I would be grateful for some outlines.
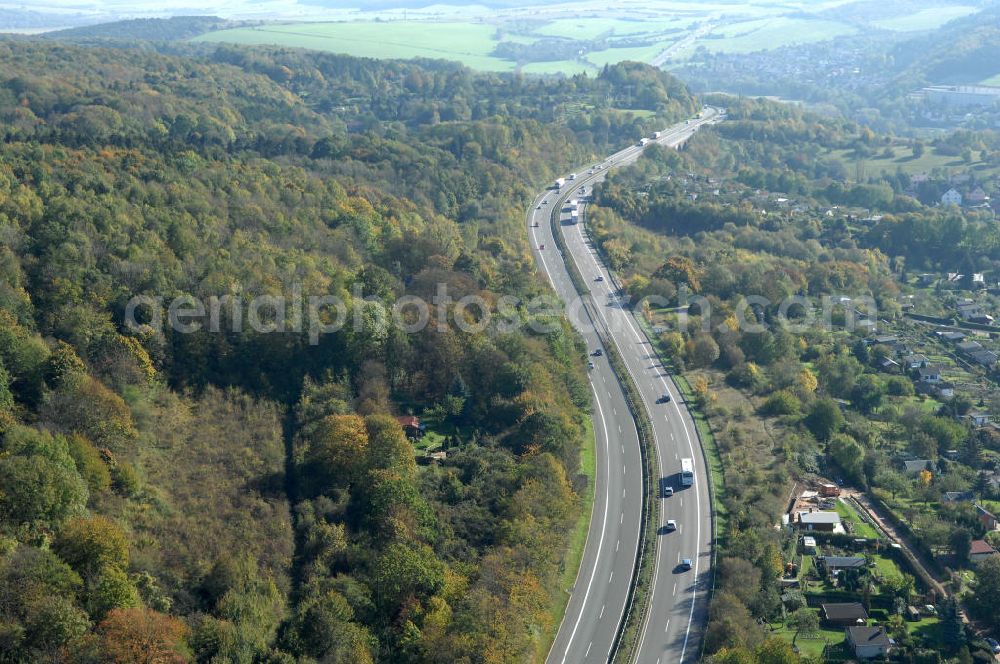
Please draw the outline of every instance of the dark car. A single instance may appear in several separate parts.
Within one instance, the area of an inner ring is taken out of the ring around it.
[[[669,394],[665,394],[663,395],[657,399],[656,403],[660,404],[667,403],[671,401],[671,398]]]
[[[603,350],[599,348],[594,351],[593,351],[592,355],[596,357],[599,357],[603,355]]]

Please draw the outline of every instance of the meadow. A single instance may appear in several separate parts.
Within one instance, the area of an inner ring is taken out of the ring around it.
[[[517,69],[529,74],[558,74],[597,73],[602,66],[628,60],[649,62],[673,44],[689,38],[671,58],[677,62],[693,56],[699,47],[719,53],[744,53],[828,40],[859,33],[863,19],[848,13],[843,20],[831,20],[825,11],[843,5],[843,0],[816,3],[763,0],[738,4],[696,3],[685,0],[650,0],[641,3],[601,5],[552,5],[506,10],[501,13],[474,12],[457,7],[443,7],[406,14],[400,10],[388,10],[342,21],[275,23],[254,27],[217,31],[198,37],[196,41],[275,45],[306,48],[374,58],[436,58],[460,61],[471,68],[486,71],[511,71]],[[868,23],[874,28],[898,31],[928,30],[977,10],[969,5],[929,5],[915,13],[884,14]],[[518,62],[494,53],[501,41],[529,45],[545,40],[568,40],[579,44],[579,55],[562,60]],[[1000,74],[988,82],[1000,83]]]

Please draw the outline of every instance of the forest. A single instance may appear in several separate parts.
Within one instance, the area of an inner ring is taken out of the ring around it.
[[[186,52],[184,46],[92,48],[50,41],[0,41],[0,545],[0,660],[15,662],[510,662],[544,655],[570,528],[583,509],[580,461],[588,414],[584,349],[565,321],[554,317],[541,333],[527,325],[470,332],[446,323],[409,335],[386,323],[386,311],[399,296],[430,296],[438,283],[461,295],[529,297],[543,293],[522,233],[523,212],[534,191],[555,173],[694,111],[695,102],[675,78],[636,63],[608,67],[599,77],[546,81],[480,74],[444,62],[379,62],[288,50],[224,48]],[[360,323],[311,343],[306,333],[266,334],[231,324],[190,334],[123,324],[132,297],[283,296],[298,288],[309,294],[362,298]],[[417,415],[445,440],[446,459],[426,465],[396,418]],[[628,112],[612,105],[635,86],[645,91]],[[539,314],[520,307],[514,315],[525,324]]]

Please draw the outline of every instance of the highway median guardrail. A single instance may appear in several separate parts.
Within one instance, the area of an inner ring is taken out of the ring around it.
[[[652,425],[640,394],[608,330],[604,327],[591,302],[589,286],[575,262],[567,254],[567,248],[562,234],[561,211],[563,204],[571,195],[572,190],[560,197],[549,215],[554,240],[563,257],[566,268],[577,292],[583,299],[585,309],[604,345],[609,363],[619,381],[639,436],[641,461],[643,468],[643,513],[641,517],[642,529],[639,551],[631,579],[624,617],[619,625],[609,658],[610,661],[627,662],[633,658],[638,636],[649,606],[653,566],[643,564],[651,555],[655,561],[659,502],[656,494],[658,481],[653,460],[656,455]]]

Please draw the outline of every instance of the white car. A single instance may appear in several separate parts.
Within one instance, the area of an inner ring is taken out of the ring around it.
[[[680,566],[682,570],[686,571],[692,569],[692,559],[686,558],[681,560]]]
[[[674,494],[674,490],[672,486],[665,486],[663,490],[663,497],[665,498],[672,497]]]
[[[665,527],[666,531],[670,532],[676,530],[677,526],[676,521],[671,519],[666,522]]]

